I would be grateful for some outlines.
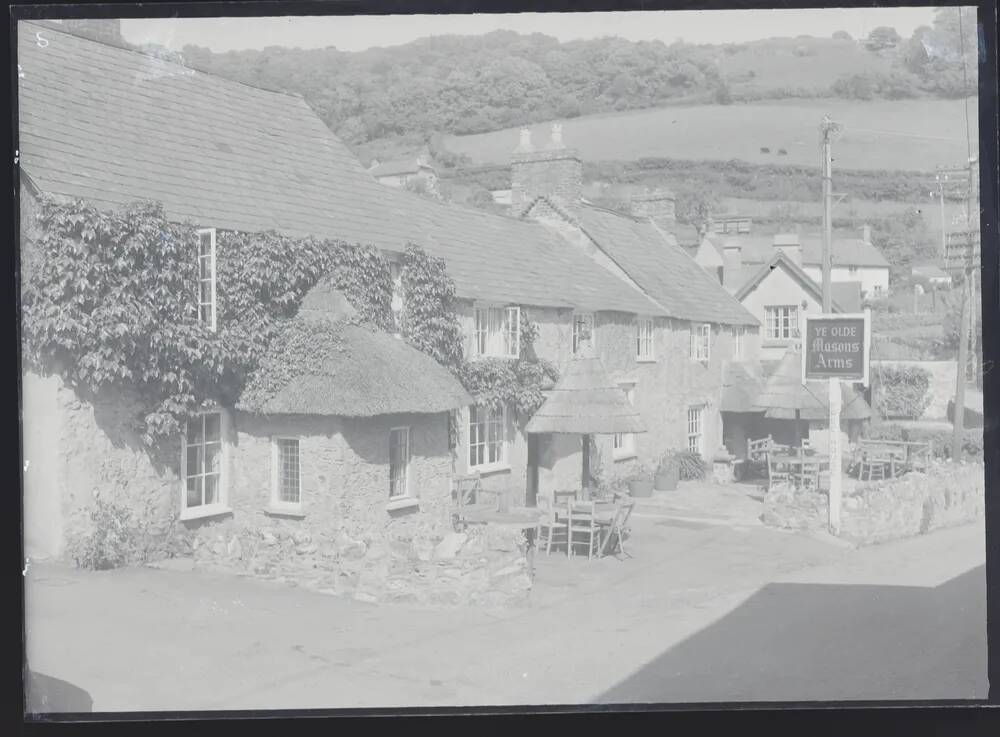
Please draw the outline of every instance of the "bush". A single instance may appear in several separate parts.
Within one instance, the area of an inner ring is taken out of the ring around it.
[[[159,528],[151,522],[155,517],[152,503],[147,503],[146,508],[138,513],[123,504],[98,496],[88,514],[87,522],[68,533],[65,555],[78,567],[93,570],[104,570],[133,565],[141,565],[157,559],[191,555],[191,542],[189,533],[173,518],[167,526]]]
[[[701,455],[690,451],[684,451],[677,454],[679,466],[680,476],[680,480],[701,480],[705,478],[706,474],[706,465]]]
[[[906,439],[906,430],[903,426],[893,423],[874,423],[868,427],[865,435],[866,439],[879,440],[886,440],[901,441]]]
[[[875,373],[873,384],[873,409],[883,418],[897,418],[918,419],[929,406],[931,400],[930,391],[931,375],[926,369],[913,366],[882,366]]]
[[[137,525],[134,515],[129,508],[111,501],[106,501],[98,496],[89,514],[89,525],[83,529],[71,531],[67,537],[66,554],[78,567],[95,570],[104,570],[138,563],[139,549],[137,542]]]

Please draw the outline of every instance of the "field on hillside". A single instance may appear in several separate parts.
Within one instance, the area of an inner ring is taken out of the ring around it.
[[[869,51],[853,40],[807,37],[803,38],[777,38],[718,47],[716,59],[720,70],[730,82],[733,94],[738,95],[754,90],[785,89],[828,89],[842,75],[872,72],[889,72],[892,62]]]
[[[932,99],[862,102],[830,99],[777,101],[750,104],[673,106],[660,109],[590,116],[563,121],[563,139],[587,160],[632,160],[648,157],[687,159],[743,160],[753,163],[819,165],[818,126],[825,112],[846,126],[834,149],[834,165],[852,169],[932,170],[937,166],[962,166],[967,158],[963,101]],[[448,137],[446,146],[454,152],[468,154],[476,164],[507,163],[519,137],[516,128],[482,134]],[[973,154],[978,152],[977,105],[970,99],[969,112]],[[531,126],[536,144],[547,141],[550,122]],[[787,155],[777,155],[780,149],[787,150]]]
[[[833,212],[834,218],[854,218],[863,223],[864,218],[876,218],[892,216],[902,211],[911,209],[919,211],[928,227],[935,233],[940,232],[940,206],[937,199],[928,197],[926,202],[917,204],[891,200],[886,200],[877,202],[868,200],[847,200],[835,206]],[[822,202],[789,202],[765,201],[741,198],[720,198],[727,213],[743,215],[759,219],[774,219],[780,211],[791,211],[798,216],[820,219],[822,215]],[[955,230],[965,226],[965,211],[961,204],[950,202],[945,202],[945,219],[949,222],[949,230]]]

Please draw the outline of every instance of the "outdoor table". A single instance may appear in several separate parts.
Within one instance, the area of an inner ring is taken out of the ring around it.
[[[526,543],[526,554],[529,576],[534,579],[534,534],[542,515],[542,511],[537,508],[525,507],[512,507],[508,512],[500,512],[491,507],[467,509],[463,520],[465,524],[482,524],[504,529],[515,529],[524,532]]]
[[[805,462],[818,463],[821,469],[825,466],[829,466],[830,459],[828,455],[812,452],[814,453],[772,453],[772,462],[776,465],[786,466],[794,477],[793,468],[801,468]]]

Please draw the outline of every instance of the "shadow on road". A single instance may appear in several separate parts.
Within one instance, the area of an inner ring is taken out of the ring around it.
[[[26,696],[26,711],[30,714],[61,713],[87,713],[92,712],[93,702],[88,692],[68,682],[39,673],[28,671],[25,684]]]
[[[897,586],[801,584],[779,583],[766,585],[731,613],[666,651],[596,699],[596,703],[670,703],[752,701],[808,701],[890,699],[984,699],[988,697],[986,647],[986,567],[979,566],[936,588]]]

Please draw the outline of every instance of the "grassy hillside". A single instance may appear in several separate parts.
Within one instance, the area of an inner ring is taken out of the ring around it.
[[[733,96],[737,98],[763,95],[773,90],[828,89],[843,75],[873,72],[889,73],[892,66],[891,60],[874,54],[855,41],[847,39],[801,37],[797,38],[775,38],[740,44],[729,44],[716,48],[714,55],[720,71],[730,83]]]
[[[959,166],[967,159],[963,100],[924,99],[893,101],[854,101],[822,99],[764,102],[750,104],[673,106],[657,109],[587,116],[563,121],[563,140],[579,150],[584,160],[634,160],[646,157],[725,160],[736,159],[758,164],[819,165],[818,125],[826,112],[846,127],[835,147],[835,166],[844,168],[930,171],[939,166]],[[479,164],[506,163],[518,141],[518,130],[510,127],[502,131],[446,138],[447,147]],[[978,148],[977,111],[975,100],[969,102],[970,127],[974,151]],[[536,141],[544,142],[548,137],[549,122],[531,126]]]

